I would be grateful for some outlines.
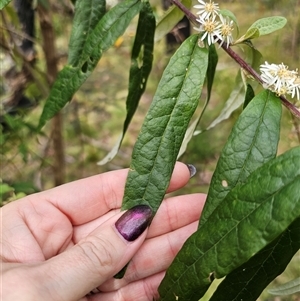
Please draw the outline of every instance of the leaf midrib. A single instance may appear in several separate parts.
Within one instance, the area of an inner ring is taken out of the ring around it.
[[[179,283],[181,278],[185,276],[185,274],[189,272],[189,269],[194,267],[193,266],[198,262],[208,253],[215,247],[223,240],[233,231],[237,228],[238,228],[238,225],[246,219],[262,206],[264,204],[269,201],[270,198],[274,198],[275,195],[279,193],[283,189],[287,187],[292,184],[295,180],[299,178],[300,180],[300,175],[297,175],[296,177],[292,179],[293,180],[284,185],[269,196],[263,202],[259,203],[257,207],[236,223],[237,224],[224,234],[226,235],[224,235],[218,240],[198,258],[194,261],[194,263],[187,267],[185,270],[175,282],[175,283]],[[165,295],[169,294],[167,293],[171,290],[171,286],[170,288]],[[204,231],[202,227],[201,231]]]

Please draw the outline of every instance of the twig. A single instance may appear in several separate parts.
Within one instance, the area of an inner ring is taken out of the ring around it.
[[[245,61],[235,52],[234,52],[230,46],[224,43],[221,47],[228,55],[232,58],[245,70],[255,79],[261,84],[263,85],[264,83],[259,74]],[[187,9],[182,3],[177,0],[170,0],[170,2],[177,6],[188,18],[192,23],[198,24],[196,20],[197,18],[194,14]],[[300,112],[295,105],[294,105],[290,102],[282,95],[278,98],[280,98],[283,105],[296,117],[300,119]],[[218,43],[220,44],[221,42],[219,39]]]
[[[37,44],[37,40],[31,37],[25,33],[20,32],[11,28],[12,27],[1,26],[0,24],[0,29],[8,31],[15,35],[16,35],[23,39],[26,39],[36,44]]]

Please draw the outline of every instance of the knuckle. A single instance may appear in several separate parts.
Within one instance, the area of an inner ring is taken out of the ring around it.
[[[109,240],[99,237],[94,236],[90,236],[77,246],[82,249],[81,250],[85,259],[86,264],[93,270],[100,272],[101,274],[105,274],[115,265],[113,253],[114,255],[116,251],[113,245]]]

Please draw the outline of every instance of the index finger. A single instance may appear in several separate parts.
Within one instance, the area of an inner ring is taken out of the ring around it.
[[[73,225],[79,225],[90,221],[104,214],[113,209],[120,208],[124,192],[125,184],[128,172],[128,169],[123,169],[121,170],[113,171],[93,176],[56,187],[47,191],[31,196],[31,201],[41,202],[41,198],[52,204],[67,216]],[[169,193],[182,187],[188,182],[190,175],[188,167],[184,163],[177,162],[174,169],[168,190]]]

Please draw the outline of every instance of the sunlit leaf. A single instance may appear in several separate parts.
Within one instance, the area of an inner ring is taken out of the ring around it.
[[[287,22],[287,19],[283,17],[279,16],[271,16],[273,17],[268,17],[260,19],[253,23],[248,30],[254,29],[258,29],[259,30],[259,34],[260,36],[269,34],[284,27]]]
[[[246,40],[251,39],[257,38],[260,36],[269,34],[284,27],[287,21],[286,18],[279,16],[275,16],[271,17],[268,17],[260,19],[253,23],[249,28],[246,33],[242,36],[236,41],[233,43],[236,44],[241,43]]]
[[[238,44],[243,42],[247,40],[259,37],[259,30],[256,28],[249,28],[245,34],[240,37],[240,38],[233,42],[235,43],[232,44]]]
[[[7,193],[14,192],[14,188],[9,185],[6,183],[1,183],[0,181],[0,195],[1,197],[5,194]]]
[[[11,1],[12,0],[0,0],[0,9],[1,11],[4,7],[5,9],[5,6],[9,4]]]

